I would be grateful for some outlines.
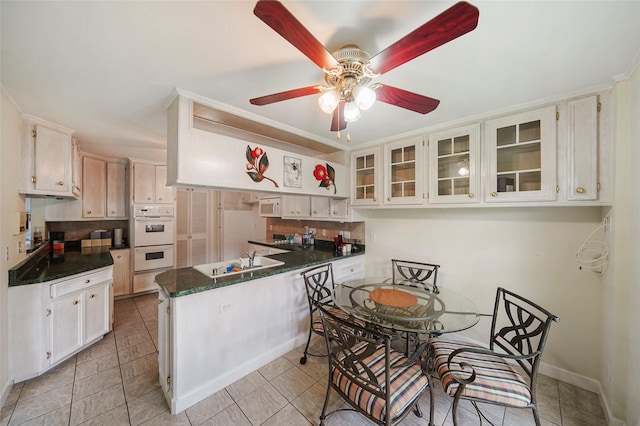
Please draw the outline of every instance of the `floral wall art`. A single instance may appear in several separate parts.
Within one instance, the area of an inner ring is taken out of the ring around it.
[[[316,165],[313,174],[316,180],[320,181],[319,186],[330,190],[331,186],[333,186],[334,194],[336,194],[337,190],[335,183],[335,169],[327,163],[325,167],[321,164]]]
[[[279,187],[278,182],[264,175],[269,166],[269,161],[266,152],[261,148],[257,146],[254,150],[247,144],[246,153],[246,158],[248,162],[246,165],[247,173],[252,180],[257,183],[265,179],[270,181],[277,187]]]

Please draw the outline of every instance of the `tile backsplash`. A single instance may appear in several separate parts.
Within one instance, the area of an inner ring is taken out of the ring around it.
[[[112,231],[117,228],[123,228],[123,238],[128,244],[128,232],[129,222],[126,220],[105,220],[101,221],[75,221],[47,222],[45,238],[48,238],[48,232],[65,232],[65,241],[73,241],[85,239],[89,239],[91,232],[100,229]]]
[[[365,222],[346,223],[323,221],[299,220],[295,220],[275,218],[267,218],[267,235],[270,236],[273,234],[283,234],[283,235],[296,233],[301,234],[305,232],[305,226],[316,229],[316,234],[315,239],[329,241],[333,241],[333,237],[341,231],[346,231],[350,233],[350,240],[357,240],[361,243],[365,244]],[[327,235],[323,237],[323,229]]]

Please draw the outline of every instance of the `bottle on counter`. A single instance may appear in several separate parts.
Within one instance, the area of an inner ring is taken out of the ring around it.
[[[33,247],[36,247],[42,244],[43,238],[41,229],[39,227],[35,227],[34,229],[33,236]]]

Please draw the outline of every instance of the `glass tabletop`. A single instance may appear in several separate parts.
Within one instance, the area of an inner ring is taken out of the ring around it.
[[[474,326],[479,320],[477,307],[472,301],[461,294],[446,288],[438,287],[437,293],[430,287],[423,287],[419,284],[408,282],[400,282],[393,284],[390,278],[369,277],[336,284],[332,295],[335,305],[355,317],[380,326],[396,330],[429,334],[437,334],[460,331]]]

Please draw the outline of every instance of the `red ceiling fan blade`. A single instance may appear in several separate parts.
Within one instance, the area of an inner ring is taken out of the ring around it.
[[[319,93],[321,91],[319,86],[310,86],[308,87],[300,88],[291,90],[268,95],[256,98],[250,99],[250,104],[261,106],[273,103],[295,98]]]
[[[383,74],[427,52],[475,29],[478,23],[479,11],[475,6],[465,2],[459,2],[387,48],[372,58],[369,63],[370,69],[377,73]]]
[[[346,121],[344,119],[344,106],[345,102],[340,102],[333,112],[333,117],[331,127],[331,131],[340,131],[346,129],[347,125]]]
[[[381,85],[376,90],[376,100],[423,114],[428,113],[436,109],[440,102],[439,100],[435,99],[397,88],[389,86]]]
[[[321,68],[329,69],[337,66],[338,62],[331,54],[279,1],[263,0],[259,0],[254,9],[254,14],[310,59]]]

